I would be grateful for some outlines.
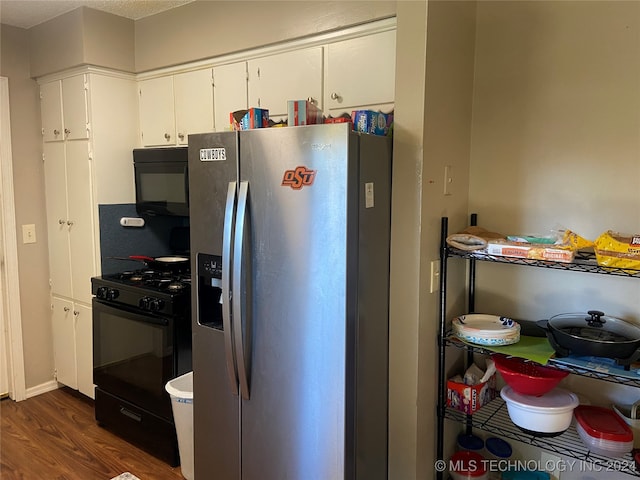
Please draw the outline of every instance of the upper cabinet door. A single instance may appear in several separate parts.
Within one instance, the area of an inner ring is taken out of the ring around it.
[[[327,50],[327,96],[326,100],[327,110],[331,110],[336,113],[349,112],[354,107],[376,106],[382,104],[393,103],[395,96],[395,66],[396,32],[393,30],[329,44]]]
[[[257,107],[269,109],[269,116],[278,120],[287,118],[287,100],[305,100],[310,98],[322,109],[322,74],[323,52],[322,47],[313,47],[260,58],[248,61],[248,87],[249,107]]]
[[[44,143],[43,149],[44,155],[45,189],[47,217],[47,227],[50,257],[50,279],[52,292],[57,295],[71,297],[72,291],[70,264],[69,237],[69,216],[67,208],[67,180],[65,156],[65,143],[59,142]]]
[[[84,75],[77,75],[62,80],[62,99],[64,126],[64,138],[68,140],[89,139],[89,134],[88,130],[87,87]]]
[[[138,85],[139,89],[140,127],[143,146],[154,146],[173,145],[176,143],[173,82],[173,76],[169,76],[140,81]]]
[[[72,288],[72,298],[90,304],[92,299],[90,278],[96,275],[95,251],[93,221],[92,181],[91,164],[89,157],[89,144],[85,141],[67,142],[66,154],[68,213],[70,260]]]
[[[45,142],[60,141],[64,140],[63,129],[62,106],[61,97],[62,99],[61,81],[54,81],[40,85],[41,114],[43,138]]]
[[[215,132],[226,131],[230,130],[230,113],[239,110],[247,109],[247,65],[245,61],[232,64],[218,66],[213,68],[214,89]]]
[[[188,134],[212,132],[214,128],[212,68],[174,75],[175,112],[176,122],[177,143],[183,145],[188,144]]]

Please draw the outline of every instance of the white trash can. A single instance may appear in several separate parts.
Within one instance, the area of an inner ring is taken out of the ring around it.
[[[193,427],[193,372],[189,372],[170,381],[165,386],[166,391],[170,394],[172,408],[177,435],[182,474],[185,479],[190,480],[194,480]]]

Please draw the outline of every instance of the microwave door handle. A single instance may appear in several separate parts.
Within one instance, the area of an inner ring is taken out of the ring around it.
[[[248,215],[247,211],[248,197],[248,181],[241,181],[239,189],[233,255],[233,287],[234,295],[232,300],[233,310],[232,320],[234,324],[233,328],[240,393],[244,400],[249,400],[249,373],[248,368],[250,364],[251,326],[251,318],[243,308],[247,295],[250,290],[250,255],[246,257],[245,244],[245,239],[250,237],[246,232]]]
[[[228,376],[230,383],[231,391],[234,395],[238,395],[238,379],[234,348],[232,340],[232,325],[231,308],[232,294],[230,288],[232,245],[232,241],[235,218],[236,196],[236,182],[229,182],[225,210],[223,234],[222,269],[222,314],[226,364]]]

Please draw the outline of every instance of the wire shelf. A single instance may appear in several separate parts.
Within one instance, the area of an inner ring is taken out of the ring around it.
[[[640,278],[640,270],[609,267],[604,267],[597,264],[595,253],[581,251],[577,252],[574,261],[570,263],[549,261],[490,255],[485,253],[465,251],[449,247],[447,247],[447,255],[451,257],[458,257],[482,261],[530,266],[562,270],[610,275],[617,276]]]
[[[555,368],[566,371],[570,373],[586,377],[634,387],[640,388],[640,371],[636,368],[630,370],[631,374],[627,375],[619,375],[603,369],[599,371],[598,367],[581,365],[576,363],[572,364],[570,358],[557,359],[551,358],[547,364]],[[453,335],[448,335],[445,339],[445,346],[452,346],[457,348],[470,350],[474,353],[489,355],[498,353],[479,346],[475,346],[462,342]]]
[[[496,399],[483,406],[472,415],[468,416],[461,412],[447,408],[445,412],[445,417],[453,421],[464,423],[470,418],[473,427],[502,437],[532,445],[557,454],[576,459],[585,463],[573,467],[576,471],[579,467],[582,471],[616,471],[639,477],[640,473],[636,468],[632,455],[628,453],[621,457],[608,457],[591,453],[581,439],[573,423],[562,435],[551,437],[538,437],[522,431],[511,420],[509,416],[506,403],[500,398]]]

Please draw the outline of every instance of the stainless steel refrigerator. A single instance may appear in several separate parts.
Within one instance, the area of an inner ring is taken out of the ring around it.
[[[194,464],[196,480],[372,480],[387,479],[388,399],[388,348],[391,139],[352,132],[349,123],[189,135],[189,188],[192,268],[194,405]]]

